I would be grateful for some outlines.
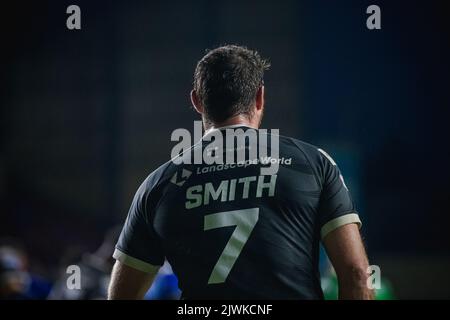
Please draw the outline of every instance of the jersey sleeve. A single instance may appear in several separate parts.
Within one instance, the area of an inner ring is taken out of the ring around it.
[[[157,196],[153,190],[155,183],[150,175],[138,189],[133,200],[114,252],[113,257],[128,266],[144,272],[155,272],[164,263],[165,257],[163,251],[161,241],[150,222],[149,221],[153,215]]]
[[[322,240],[332,231],[344,225],[354,223],[361,227],[361,221],[358,214],[355,209],[351,196],[338,167],[335,162],[326,152],[321,149],[318,149],[320,158],[320,162],[323,181],[319,207],[320,231]]]

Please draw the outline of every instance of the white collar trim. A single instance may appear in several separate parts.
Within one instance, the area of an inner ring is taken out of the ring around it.
[[[219,127],[215,128],[216,127],[212,127],[205,131],[204,137],[209,134],[215,131],[222,129],[228,129],[240,127],[253,128],[247,125],[241,124],[234,124],[236,125],[231,125]]]

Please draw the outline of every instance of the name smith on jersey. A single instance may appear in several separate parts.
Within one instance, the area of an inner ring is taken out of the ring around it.
[[[211,201],[220,201],[222,202],[233,201],[237,199],[247,199],[250,197],[260,198],[264,196],[271,197],[275,196],[275,188],[277,175],[261,175],[257,176],[248,176],[237,179],[221,180],[219,184],[215,186],[211,181],[203,184],[191,186],[186,191],[186,196],[185,209],[191,209],[210,204]]]

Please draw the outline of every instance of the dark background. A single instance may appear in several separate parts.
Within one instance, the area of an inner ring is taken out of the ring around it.
[[[272,67],[266,75],[266,114],[262,127],[280,128],[281,134],[295,137],[317,145],[328,151],[340,165],[363,219],[363,230],[372,264],[378,264],[392,283],[399,298],[450,298],[450,217],[450,157],[448,145],[449,96],[449,14],[442,1],[209,1],[180,1],[25,1],[1,5],[1,53],[0,236],[16,237],[25,245],[37,269],[44,274],[56,265],[67,247],[78,246],[86,250],[96,249],[108,227],[123,221],[135,190],[150,172],[169,159],[171,147],[170,134],[176,128],[192,129],[197,116],[190,106],[189,96],[195,64],[208,49],[223,44],[244,44],[271,59]],[[74,3],[81,7],[82,30],[69,31],[66,27],[66,7]],[[382,30],[366,29],[366,9],[371,3],[381,6]]]

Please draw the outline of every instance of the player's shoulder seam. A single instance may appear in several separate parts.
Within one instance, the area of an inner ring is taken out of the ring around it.
[[[314,152],[315,154],[319,154],[319,148],[316,146],[301,140],[290,137],[284,136],[283,137],[296,147],[304,156],[314,174],[315,179],[318,184],[318,185],[322,185],[320,181],[322,180],[319,177],[319,172],[317,172],[317,164],[313,166],[313,162],[311,158],[311,153]],[[305,148],[307,148],[311,149],[311,152],[306,152]]]
[[[179,164],[175,163],[175,159],[182,157],[188,152],[190,152],[197,146],[201,143],[201,139],[200,141],[194,144],[180,154],[172,158],[161,165],[156,169],[149,174],[146,179],[150,182],[152,175],[158,175],[157,179],[156,180],[152,186],[147,186],[151,189],[158,187],[162,182],[165,179],[163,179],[170,168],[175,168],[179,166]],[[169,176],[171,175],[170,173]]]
[[[301,140],[291,137],[284,136],[280,136],[280,137],[285,139],[288,141],[298,149],[305,155],[305,157],[309,158],[309,153],[304,150],[305,148],[310,149],[315,153],[317,154],[319,152],[319,148],[316,146]]]
[[[156,188],[161,182],[161,181],[165,174],[171,166],[172,165],[176,165],[171,161],[173,160],[169,160],[161,165],[156,169],[151,172],[151,173],[147,175],[146,180],[146,188],[151,189],[149,190]],[[152,177],[155,177],[155,180],[152,179]],[[153,181],[152,185],[149,184]]]

